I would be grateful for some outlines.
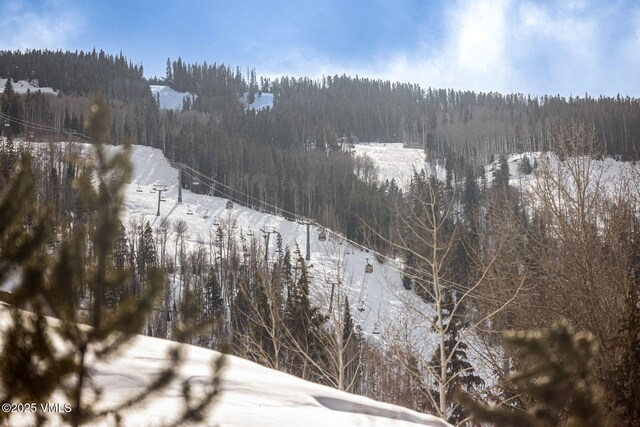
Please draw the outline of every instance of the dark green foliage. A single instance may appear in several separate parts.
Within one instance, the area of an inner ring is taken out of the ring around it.
[[[213,268],[210,267],[205,286],[205,298],[204,315],[206,319],[215,318],[220,315],[223,308],[223,302],[221,291],[221,287],[218,282],[217,273]]]
[[[530,162],[529,158],[525,155],[520,162],[518,167],[520,172],[525,175],[528,175],[532,173],[534,168],[533,167]]]
[[[91,52],[81,52],[39,50],[15,51],[0,51],[0,76],[5,77],[10,75],[17,80],[29,80],[36,78],[41,87],[49,87],[73,95],[89,96],[94,93],[102,93],[109,98],[132,102],[144,98],[151,98],[151,94],[147,84],[143,77],[143,70],[141,65],[132,65],[122,54],[116,55],[109,55],[102,51],[97,53],[95,49]]]
[[[140,238],[138,249],[139,273],[142,277],[149,270],[157,267],[158,263],[155,242],[152,230],[149,221],[147,221],[140,233],[139,240]]]
[[[284,319],[284,326],[287,331],[289,347],[296,350],[291,352],[290,369],[296,375],[301,376],[306,373],[305,377],[316,381],[322,381],[322,377],[316,369],[310,366],[309,358],[322,365],[322,354],[324,350],[322,342],[324,333],[322,328],[327,318],[322,315],[316,307],[312,307],[309,298],[309,285],[310,281],[305,260],[297,246],[295,252],[296,258],[296,272],[297,278],[292,285],[286,303]],[[305,372],[310,371],[317,371],[311,374]]]
[[[461,400],[479,422],[488,422],[499,426],[538,427],[563,426],[580,427],[597,427],[609,425],[602,407],[603,394],[595,372],[594,359],[597,349],[597,343],[590,333],[576,332],[565,322],[559,322],[547,330],[540,332],[512,332],[504,334],[504,342],[515,350],[516,364],[522,368],[511,375],[510,379],[530,406],[525,412],[508,406],[487,407],[474,401],[470,397],[461,396]]]
[[[3,93],[0,99],[0,110],[4,116],[8,116],[17,117],[19,113],[18,97],[15,92],[12,85],[11,78],[7,78]],[[0,121],[0,126],[6,123],[10,124],[10,129],[13,135],[17,134],[21,131],[21,127],[19,123],[14,121],[10,122],[3,117]],[[3,130],[7,129],[3,126]]]
[[[412,251],[408,251],[405,257],[405,262],[403,268],[402,280],[402,284],[406,290],[411,290],[413,286],[412,284],[414,279],[415,274],[415,270],[416,264],[415,255]]]
[[[362,388],[360,383],[362,370],[360,358],[362,337],[356,327],[352,316],[348,297],[345,297],[342,324],[342,329],[341,346],[344,369],[344,374],[343,383],[340,388],[349,392],[360,392]]]
[[[480,206],[480,191],[472,165],[468,165],[466,170],[464,190],[463,192],[462,199],[464,210],[465,220],[469,226],[475,225],[475,221],[478,214],[478,210]]]
[[[509,179],[510,175],[509,166],[505,155],[501,155],[499,161],[499,166],[498,170],[494,171],[494,186],[500,194],[506,194],[509,184]]]

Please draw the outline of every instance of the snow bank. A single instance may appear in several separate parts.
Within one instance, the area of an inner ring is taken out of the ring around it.
[[[227,362],[221,374],[221,395],[205,418],[207,425],[240,426],[334,426],[364,425],[371,426],[401,426],[420,425],[436,427],[445,427],[449,425],[438,418],[309,382],[287,374],[270,369],[234,356],[227,356]],[[91,364],[92,379],[104,390],[97,409],[107,409],[141,392],[168,364],[167,351],[178,343],[138,335],[122,353],[107,362]],[[142,426],[165,425],[178,416],[182,409],[181,384],[189,380],[194,387],[194,396],[198,395],[198,384],[208,383],[211,376],[211,361],[220,356],[218,352],[184,344],[186,359],[180,368],[177,380],[141,406],[123,413],[123,426]],[[8,325],[11,319],[4,303],[0,303],[0,327]],[[33,425],[32,419],[12,417],[12,426]],[[113,425],[115,420],[107,418],[96,425]],[[63,398],[57,397],[56,403],[66,403]],[[53,319],[48,319],[50,323],[58,322]]]

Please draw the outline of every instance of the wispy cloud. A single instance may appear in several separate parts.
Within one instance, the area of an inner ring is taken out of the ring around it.
[[[452,5],[447,15],[446,33],[441,45],[432,45],[427,40],[418,52],[397,54],[378,66],[377,75],[408,81],[415,81],[427,86],[477,90],[542,94],[546,93],[568,95],[629,93],[636,96],[640,95],[638,56],[638,18],[636,18],[636,31],[628,31],[633,24],[618,2],[605,7],[588,7],[587,1],[575,1],[564,4],[541,4],[525,1],[506,0],[494,1],[488,0],[476,1],[462,0]]]
[[[398,52],[390,52],[367,63],[335,62],[330,55],[318,53],[295,54],[283,62],[281,57],[265,64],[273,73],[286,72],[317,77],[322,74],[347,73],[396,81],[415,82],[424,87],[449,88],[480,91],[519,92],[537,95],[558,93],[565,96],[590,94],[594,96],[622,94],[640,96],[640,16],[640,9],[632,2],[615,1],[608,3],[580,0],[537,3],[525,0],[459,0],[445,4],[443,34],[437,37],[427,29],[420,45]]]
[[[54,0],[47,0],[36,4],[19,0],[5,3],[0,10],[0,49],[21,49],[21,50],[38,48],[59,49],[70,48],[74,38],[79,32],[82,21],[68,3]]]

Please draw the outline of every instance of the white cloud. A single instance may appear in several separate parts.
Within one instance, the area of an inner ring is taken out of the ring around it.
[[[6,2],[0,11],[0,49],[14,50],[18,49],[22,50],[39,48],[58,49],[70,48],[70,43],[78,31],[81,21],[66,3],[52,0],[46,2],[37,10],[31,8],[23,1]]]
[[[339,63],[321,55],[300,50],[274,58],[272,63],[260,63],[271,75],[294,74],[318,77],[324,74],[355,74],[387,80],[419,83],[422,87],[449,88],[467,90],[529,93],[535,95],[554,94],[583,96],[586,91],[593,96],[623,94],[640,97],[640,83],[637,78],[640,74],[640,10],[630,10],[622,3],[594,4],[588,0],[579,0],[542,3],[525,0],[459,0],[447,4],[444,16],[444,34],[437,40],[426,30],[423,42],[413,51],[396,52],[375,59],[368,64]]]
[[[634,96],[640,96],[638,57],[640,42],[640,13],[635,13],[635,31],[620,31],[628,22],[620,22],[630,15],[618,2],[608,6],[590,7],[586,0],[543,5],[521,0],[480,1],[462,0],[452,4],[446,16],[446,32],[440,45],[426,42],[419,52],[396,55],[380,64],[376,72],[378,76],[397,80],[418,82],[424,86],[491,91],[543,94],[582,95],[586,92],[592,95],[624,93]]]

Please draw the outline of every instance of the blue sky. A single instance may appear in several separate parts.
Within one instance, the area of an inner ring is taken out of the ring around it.
[[[163,76],[167,57],[194,62],[222,63],[243,68],[254,67],[259,75],[278,77],[284,75],[316,77],[343,73],[388,80],[419,83],[422,87],[450,88],[468,90],[573,95],[625,95],[640,97],[640,2],[633,0],[579,0],[537,1],[515,0],[332,0],[318,1],[304,0],[186,1],[144,0],[0,0],[0,49],[41,48],[79,50],[102,49],[110,53],[123,52],[132,62],[144,65],[146,76]]]

